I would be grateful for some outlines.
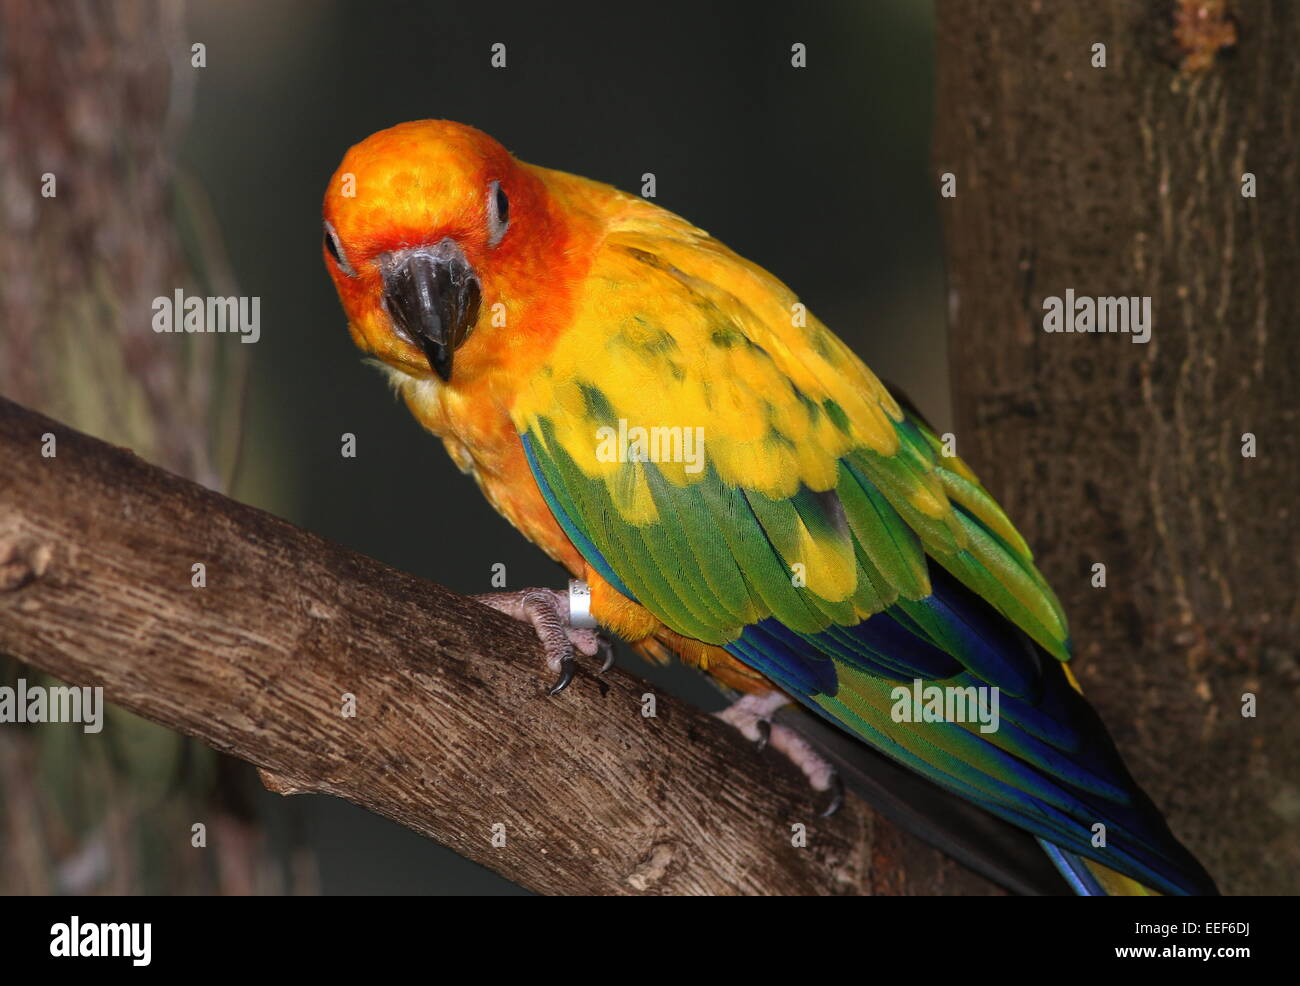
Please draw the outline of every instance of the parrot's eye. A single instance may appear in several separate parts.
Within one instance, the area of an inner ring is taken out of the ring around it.
[[[494,181],[489,184],[488,195],[489,246],[495,247],[504,236],[509,224],[509,204],[507,196],[499,181]]]
[[[349,276],[355,276],[354,272],[344,256],[338,237],[331,224],[326,221],[324,232],[324,241],[325,249],[343,272]]]

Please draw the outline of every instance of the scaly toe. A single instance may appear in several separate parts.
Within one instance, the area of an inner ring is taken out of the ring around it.
[[[784,724],[772,722],[772,717],[781,706],[790,701],[779,692],[748,694],[714,715],[730,725],[755,744],[759,752],[769,747],[786,757],[799,769],[814,792],[829,792],[829,800],[819,817],[828,817],[838,811],[844,803],[845,793],[842,781],[831,762],[798,731]]]
[[[554,696],[566,689],[574,678],[577,666],[576,657],[602,655],[604,672],[613,664],[613,648],[609,640],[596,628],[574,627],[569,624],[568,595],[557,590],[535,588],[518,591],[483,594],[475,597],[482,603],[533,626],[545,653],[547,666],[559,675],[547,693]]]

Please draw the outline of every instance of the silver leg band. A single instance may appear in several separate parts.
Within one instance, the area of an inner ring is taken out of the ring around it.
[[[585,581],[574,579],[569,581],[569,623],[572,628],[597,628],[598,624],[591,614],[591,589]]]

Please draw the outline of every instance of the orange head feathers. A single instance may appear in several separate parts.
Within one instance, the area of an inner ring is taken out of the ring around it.
[[[564,284],[574,223],[556,208],[546,183],[548,172],[516,161],[500,143],[475,128],[448,121],[426,120],[401,124],[375,134],[348,150],[324,198],[324,258],[346,313],[357,346],[411,376],[427,376],[431,370],[447,382],[462,359],[481,368],[510,337],[489,331],[506,319],[492,317],[509,306],[513,328],[535,332],[553,319],[542,317],[556,302],[555,286]],[[545,297],[539,289],[543,283],[552,289]]]

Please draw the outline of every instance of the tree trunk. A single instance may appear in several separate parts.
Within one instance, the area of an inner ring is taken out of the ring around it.
[[[1004,5],[949,0],[940,4],[936,171],[956,176],[957,196],[943,199],[959,449],[1024,532],[1071,618],[1080,682],[1104,717],[1135,775],[1227,893],[1288,893],[1300,886],[1300,722],[1295,713],[1298,692],[1295,505],[1300,469],[1296,424],[1300,186],[1297,160],[1300,101],[1300,7],[1284,2],[1212,3],[1153,4],[1134,0]],[[1045,298],[1076,295],[1150,297],[1153,329],[1146,345],[1131,335],[1045,332]],[[1096,564],[1105,565],[1105,587],[1094,587]],[[1098,44],[1105,44],[1105,67],[1094,67]],[[1255,695],[1258,716],[1242,713]]]
[[[199,191],[176,174],[174,139],[187,120],[194,76],[179,4],[150,0],[105,4],[43,4],[0,0],[0,392],[215,489],[223,489],[235,466],[246,350],[209,335],[161,335],[151,331],[152,299],[182,287],[190,294],[237,294]],[[0,857],[0,893],[242,893],[286,885],[251,815],[252,772],[114,707],[106,735],[86,737],[69,730],[4,728],[0,744],[0,845],[21,847]],[[208,856],[195,854],[186,839],[170,838],[200,816],[227,834]],[[40,676],[0,655],[0,686]],[[15,473],[18,466],[0,458],[0,471]]]

